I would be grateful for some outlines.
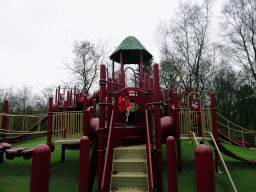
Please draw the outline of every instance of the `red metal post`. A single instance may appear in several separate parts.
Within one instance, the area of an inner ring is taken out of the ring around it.
[[[154,100],[155,110],[155,117],[156,143],[156,150],[155,150],[157,154],[156,153],[157,171],[157,191],[162,192],[163,190],[163,181],[162,162],[162,147],[161,149],[162,142],[161,123],[160,119],[161,115],[160,106],[160,102],[159,97],[160,99],[159,84],[159,68],[158,64],[155,63],[153,66],[154,70],[154,96],[155,102]]]
[[[83,99],[83,136],[88,136],[88,114],[87,107],[88,103],[87,96],[88,95],[84,94]]]
[[[170,115],[171,103],[171,99],[169,98],[167,98],[167,108],[168,112],[167,115],[169,116]]]
[[[3,133],[1,136],[2,139],[5,139],[5,135],[7,123],[7,116],[3,116],[2,121],[2,125],[0,125],[1,129],[2,127]],[[4,105],[3,113],[6,114],[8,113],[8,100],[5,100]],[[0,151],[0,163],[3,163],[4,155],[4,153]]]
[[[111,114],[112,108],[112,104],[111,106],[112,102],[112,98],[111,96],[112,88],[111,84],[112,80],[111,78],[108,78],[107,94],[107,114]],[[110,120],[111,120],[111,116],[109,115],[107,115],[107,129],[109,128]]]
[[[219,142],[218,136],[217,125],[216,107],[215,101],[215,97],[214,92],[211,92],[210,95],[211,99],[211,103],[212,117],[212,123],[213,135],[216,143],[218,144]],[[215,159],[216,167],[216,171],[218,171],[218,168],[217,168],[220,161],[220,158],[216,148],[215,149]]]
[[[213,159],[212,155],[212,151],[210,147],[204,144],[201,144],[197,146],[195,150],[195,160],[196,176],[197,188],[197,192],[215,192],[214,175]]]
[[[61,162],[64,162],[65,160],[65,146],[67,145],[63,144],[62,145],[61,158]],[[68,101],[64,101],[64,107],[63,112],[67,112],[67,109]],[[66,130],[64,130],[63,133],[62,137],[63,135],[63,138],[66,138]],[[64,123],[66,123],[65,121]]]
[[[182,170],[182,166],[181,153],[180,134],[179,117],[178,99],[178,97],[177,92],[175,92],[174,95],[174,116],[175,128],[177,148],[177,155],[178,167],[178,171],[181,172]]]
[[[179,101],[181,105],[182,96],[181,91],[181,90],[180,88],[179,93]]]
[[[48,145],[44,144],[40,144],[33,150],[32,159],[31,178],[30,188],[30,192],[48,192],[49,190],[50,167],[51,152],[51,148]]]
[[[113,81],[115,77],[114,74],[114,60],[112,60],[112,77]]]
[[[150,60],[148,64],[149,70],[148,71],[148,75],[151,76],[151,65]]]
[[[50,97],[49,100],[48,115],[48,121],[47,136],[47,145],[50,147],[52,147],[51,139],[52,131],[52,123],[53,107],[53,97]]]
[[[2,127],[3,133],[1,137],[3,139],[5,139],[5,135],[7,123],[7,116],[3,116],[2,123]],[[4,105],[3,113],[6,114],[8,113],[8,100],[5,100]]]
[[[93,116],[95,119],[96,115],[96,106],[97,102],[96,104],[96,99],[93,99]]]
[[[191,89],[191,101],[195,101],[193,99],[193,87],[191,87],[190,91]]]
[[[202,137],[203,136],[202,129],[201,114],[202,116],[201,109],[201,103],[199,102],[201,102],[200,98],[197,99],[198,111],[198,118],[199,132],[199,136]]]
[[[140,65],[140,87],[142,87],[143,75],[143,59],[142,54],[141,52]]]
[[[89,138],[87,136],[83,136],[80,140],[80,155],[79,172],[79,192],[88,192],[88,188],[89,170]]]
[[[122,51],[120,54],[121,71],[121,79],[120,78],[119,83],[121,81],[121,84],[125,84],[124,75],[124,67],[122,55]]]
[[[102,177],[104,164],[104,145],[105,127],[105,114],[106,96],[106,66],[102,64],[100,66],[100,89],[99,108],[99,136],[98,155],[98,192],[102,191],[101,190]]]
[[[173,91],[172,84],[170,84],[169,98],[171,99],[171,103],[170,103],[172,106],[173,102]]]
[[[58,101],[58,89],[56,88],[55,101],[56,104]]]
[[[76,104],[76,86],[74,86],[74,94],[73,107],[74,109],[72,110],[75,110]]]
[[[145,89],[149,89],[148,75],[146,74],[144,74],[144,79],[145,83],[144,86],[145,84]]]
[[[168,136],[166,140],[167,154],[167,162],[168,180],[168,192],[176,192],[178,191],[177,182],[177,170],[176,155],[175,142],[175,138],[172,136]]]

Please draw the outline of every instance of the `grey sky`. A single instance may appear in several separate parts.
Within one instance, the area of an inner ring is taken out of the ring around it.
[[[58,0],[46,0],[42,1],[28,0],[0,0],[0,64],[1,68],[0,73],[0,87],[3,88],[13,87],[18,88],[24,85],[32,86],[34,92],[40,92],[45,86],[60,85],[60,79],[69,78],[67,72],[61,69],[63,67],[62,62],[63,58],[71,58],[71,54],[72,46],[75,40],[88,40],[95,43],[100,39],[106,42],[109,42],[109,46],[112,50],[121,43],[122,40],[128,36],[135,36],[149,51],[156,59],[157,63],[159,60],[159,48],[156,42],[157,40],[155,33],[157,24],[161,20],[170,20],[174,9],[177,5],[177,0],[160,0],[156,1],[140,0],[121,1],[115,0],[98,0],[92,1],[86,0],[80,1],[76,0],[70,1]]]

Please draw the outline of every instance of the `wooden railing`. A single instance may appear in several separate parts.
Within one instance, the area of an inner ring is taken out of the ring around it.
[[[147,110],[145,110],[145,121],[146,137],[146,146],[147,162],[148,175],[149,181],[149,190],[150,192],[154,192],[154,185],[153,174],[152,163],[151,154],[150,137],[149,130],[148,117]]]
[[[218,113],[217,114],[219,118],[220,118],[221,122],[217,121],[218,124],[218,128],[225,132],[220,132],[222,131],[218,130],[219,134],[220,134],[225,137],[229,141],[222,140],[222,141],[227,143],[230,144],[234,143],[235,145],[240,147],[245,148],[249,147],[250,149],[255,150],[256,146],[256,131],[251,130],[247,129],[235,124],[224,117]],[[250,147],[250,144],[254,144],[254,148]],[[224,123],[220,123],[223,122],[224,120]],[[226,132],[227,134],[223,133]],[[241,143],[240,141],[241,138]]]
[[[0,134],[15,136],[22,134],[26,135],[35,134],[40,134],[48,132],[46,130],[42,131],[41,128],[42,124],[47,120],[47,115],[43,114],[27,115],[19,115],[7,114],[1,113],[0,116]],[[5,124],[6,122],[6,127],[3,128],[2,125],[3,125],[4,117],[6,117]]]
[[[65,139],[67,140],[81,138],[83,135],[83,113],[80,111],[73,111],[69,112],[54,112],[52,118],[53,116],[52,125],[52,130],[53,134],[52,137],[52,141],[60,139]]]
[[[111,117],[109,132],[108,136],[107,145],[105,161],[104,165],[102,181],[101,186],[101,192],[110,191],[111,173],[112,169],[113,157],[114,150],[113,141],[113,131],[114,127],[113,124],[114,110],[112,110]]]

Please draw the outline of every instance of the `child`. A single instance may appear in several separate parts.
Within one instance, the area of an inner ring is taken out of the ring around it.
[[[128,122],[128,117],[131,110],[131,108],[130,99],[128,99],[129,95],[129,93],[126,89],[125,91],[125,95],[124,97],[120,96],[119,99],[119,119],[123,124],[124,122],[125,112],[127,117],[126,122]]]

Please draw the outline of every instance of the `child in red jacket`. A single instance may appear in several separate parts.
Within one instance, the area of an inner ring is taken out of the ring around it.
[[[120,96],[119,99],[119,119],[123,124],[124,122],[124,120],[125,114],[127,118],[126,117],[126,122],[128,122],[128,117],[131,110],[131,108],[130,99],[128,99],[129,95],[128,91],[126,89],[125,91],[125,95],[124,97]]]

